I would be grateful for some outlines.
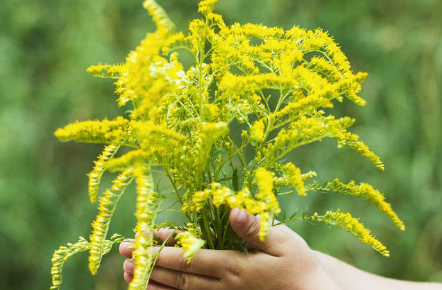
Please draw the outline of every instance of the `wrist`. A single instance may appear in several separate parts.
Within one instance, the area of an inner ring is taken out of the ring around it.
[[[310,279],[310,283],[306,284],[309,285],[305,290],[342,290],[342,289],[323,269],[319,269],[317,273]],[[304,288],[301,289],[304,290]]]

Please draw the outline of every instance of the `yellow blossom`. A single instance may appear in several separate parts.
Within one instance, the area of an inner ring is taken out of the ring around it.
[[[96,197],[98,193],[99,183],[100,185],[101,178],[105,170],[105,165],[104,167],[105,162],[109,161],[116,153],[120,146],[111,144],[105,147],[102,154],[99,156],[97,161],[95,161],[95,165],[91,173],[88,174],[89,180],[89,185],[88,189],[90,201],[95,203]]]
[[[347,184],[342,183],[337,179],[335,179],[331,182],[329,182],[324,185],[314,184],[308,186],[308,190],[312,190],[321,192],[336,191],[341,193],[358,197],[367,201],[374,205],[391,220],[402,230],[405,230],[405,227],[403,223],[392,209],[390,204],[385,201],[384,195],[370,185],[365,183],[361,183],[358,185],[353,181]]]
[[[175,26],[166,13],[155,1],[149,0],[145,0],[143,4],[144,7],[148,10],[157,26],[158,30],[165,30],[169,32],[175,29]]]
[[[251,134],[250,136],[251,140],[257,141],[259,142],[263,140],[265,127],[264,122],[261,118],[260,120],[255,121],[253,125],[250,129]]]
[[[123,66],[119,64],[115,65],[103,64],[99,63],[99,64],[91,66],[86,70],[92,75],[92,76],[104,78],[112,78],[117,79],[124,73],[123,68]]]
[[[257,200],[263,201],[265,210],[261,214],[261,221],[260,240],[264,240],[268,233],[268,230],[272,223],[273,216],[279,214],[281,210],[280,210],[278,202],[274,193],[273,192],[273,174],[262,167],[259,167],[255,172],[255,180],[260,190],[257,196]]]
[[[202,0],[198,5],[198,12],[199,12],[206,16],[207,15],[212,12],[218,0]]]
[[[89,242],[85,239],[83,237],[79,237],[79,241],[74,244],[68,244],[68,246],[61,246],[55,251],[51,260],[52,262],[51,274],[52,276],[52,285],[49,289],[60,289],[62,281],[62,268],[65,261],[71,256],[76,253],[85,251],[89,250],[90,246]]]
[[[147,286],[148,277],[154,258],[148,247],[153,247],[153,228],[155,212],[153,207],[159,195],[153,190],[151,180],[146,174],[146,170],[141,166],[137,166],[134,170],[134,175],[136,180],[138,193],[137,196],[136,215],[137,219],[137,225],[134,231],[139,233],[135,241],[135,250],[133,254],[135,260],[136,266],[134,270],[134,277],[129,286],[129,290],[143,288]],[[144,233],[150,229],[150,234],[146,234]]]
[[[259,167],[255,172],[255,179],[260,189],[260,191],[266,195],[270,195],[273,194],[273,174],[265,169],[266,168]]]
[[[114,120],[91,121],[75,122],[64,127],[56,130],[55,134],[58,139],[63,142],[73,140],[79,142],[95,143],[116,144],[131,146],[130,131],[128,127],[130,121],[122,117],[118,117]]]
[[[98,206],[99,213],[92,224],[93,229],[90,238],[89,269],[93,275],[95,275],[101,262],[101,259],[105,250],[104,246],[106,242],[106,238],[110,223],[110,222],[119,200],[123,194],[125,189],[129,185],[133,170],[129,169],[124,172],[117,177],[112,188],[113,191],[109,190],[105,192],[104,196],[100,198],[99,207]]]
[[[295,188],[300,196],[305,196],[306,194],[305,188],[304,186],[303,177],[299,168],[294,165],[293,163],[289,162],[283,166],[283,170],[284,174],[287,179],[287,185]]]
[[[177,243],[181,248],[182,249],[184,258],[186,258],[189,264],[192,261],[193,257],[196,253],[198,251],[204,246],[205,242],[205,241],[201,239],[196,236],[195,230],[193,231],[186,231],[178,233],[176,237]]]
[[[324,222],[328,224],[334,225],[342,228],[351,233],[364,243],[370,246],[374,249],[380,253],[385,256],[390,256],[389,252],[384,245],[373,236],[372,236],[370,231],[363,226],[356,218],[352,217],[350,213],[345,213],[328,211],[322,216],[320,216],[316,213],[312,216],[307,219],[311,220],[315,220]]]

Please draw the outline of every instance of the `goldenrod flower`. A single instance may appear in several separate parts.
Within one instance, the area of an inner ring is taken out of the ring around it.
[[[96,218],[92,224],[93,229],[92,233],[90,237],[91,245],[89,259],[89,269],[92,274],[95,275],[101,262],[102,254],[103,244],[106,238],[107,233],[110,219],[112,215],[113,211],[113,207],[116,202],[115,199],[116,195],[109,190],[107,190],[104,196],[100,198],[99,213]]]
[[[134,175],[136,180],[138,193],[137,198],[137,211],[136,209],[137,225],[134,232],[139,233],[135,241],[135,250],[133,254],[136,265],[134,272],[134,277],[132,281],[129,285],[129,290],[138,289],[144,289],[146,288],[152,265],[154,258],[153,253],[150,252],[149,247],[153,247],[153,226],[155,222],[154,218],[155,214],[153,207],[158,197],[157,193],[153,191],[152,184],[149,177],[146,175],[146,171],[143,167],[139,166],[134,169]],[[146,230],[151,232],[149,234],[145,234]]]
[[[389,257],[389,252],[384,245],[373,236],[372,236],[370,231],[363,226],[356,218],[352,217],[350,213],[345,213],[328,211],[323,216],[319,216],[316,212],[313,216],[307,218],[307,219],[321,221],[333,225],[340,227],[351,233],[364,243],[370,246],[377,251],[383,255]]]
[[[380,193],[368,184],[351,182],[346,185],[336,180],[320,186],[315,183],[305,186],[304,182],[317,176],[314,171],[304,173],[289,160],[290,153],[299,147],[328,138],[336,139],[339,148],[348,146],[383,170],[384,166],[379,157],[362,142],[357,135],[348,131],[356,120],[349,117],[335,118],[328,110],[345,98],[362,107],[366,102],[359,95],[366,73],[352,71],[348,60],[332,37],[322,29],[308,30],[296,26],[287,30],[255,24],[225,24],[222,16],[213,12],[217,0],[201,0],[198,9],[204,18],[191,21],[187,32],[174,32],[174,25],[163,9],[153,0],[145,0],[144,5],[158,28],[147,35],[138,46],[128,54],[123,64],[112,65],[99,63],[86,69],[94,76],[115,79],[118,106],[128,106],[127,115],[108,120],[75,122],[54,132],[60,140],[107,144],[89,176],[89,194],[92,202],[96,200],[99,185],[105,170],[121,172],[99,200],[99,212],[94,222],[90,242],[80,240],[77,247],[90,249],[89,266],[92,273],[96,273],[102,257],[108,250],[109,242],[106,238],[113,212],[120,197],[131,180],[135,179],[137,184],[136,211],[137,224],[134,257],[136,266],[129,290],[145,289],[157,256],[148,249],[154,245],[155,221],[157,214],[168,209],[161,208],[161,201],[172,196],[180,203],[182,214],[189,220],[188,230],[176,236],[189,262],[197,250],[203,247],[242,250],[243,244],[228,225],[227,210],[237,207],[261,218],[260,240],[265,239],[276,215],[281,212],[276,196],[297,191],[299,196],[305,196],[306,190],[335,191],[359,197],[373,204],[403,230],[403,224]],[[289,218],[281,222],[301,219],[322,221],[345,229],[383,254],[388,256],[388,251],[350,214],[328,212],[322,216],[316,215]],[[76,247],[59,250],[54,257],[53,283],[57,288],[61,282],[61,270],[64,254],[76,251]],[[164,193],[154,189],[153,172],[166,178],[170,188]],[[183,49],[194,59],[194,63],[184,65],[180,62]],[[128,150],[117,156],[117,148],[126,146]],[[287,186],[293,188],[288,192],[280,192]]]
[[[72,256],[77,253],[86,251],[90,249],[90,244],[87,240],[80,236],[79,239],[75,244],[68,243],[67,246],[61,246],[55,251],[51,260],[52,262],[51,274],[52,276],[52,285],[49,289],[60,289],[62,281],[62,270],[64,262]],[[123,241],[124,237],[115,233],[109,240],[104,241],[103,246],[103,255],[108,253],[111,249],[114,243],[119,243]]]
[[[260,190],[256,197],[258,200],[262,201],[264,206],[264,210],[261,214],[261,222],[260,239],[264,240],[268,233],[268,229],[270,228],[273,221],[273,216],[279,214],[281,210],[280,210],[278,202],[275,195],[273,191],[273,174],[262,167],[259,167],[255,172],[255,180]]]
[[[255,122],[250,129],[250,136],[251,140],[258,141],[258,142],[262,140],[264,137],[264,132],[265,128],[264,121],[262,119],[255,121]]]
[[[154,260],[154,255],[149,248],[153,246],[153,240],[150,234],[149,236],[142,233],[140,233],[135,240],[135,251],[133,252],[133,256],[136,266],[133,273],[133,279],[129,285],[129,290],[142,289],[146,289],[151,270],[152,264]]]
[[[198,5],[198,12],[199,12],[205,16],[212,12],[218,0],[202,0]]]
[[[158,30],[164,30],[168,32],[174,30],[175,26],[166,13],[155,1],[151,0],[145,0],[143,4],[144,7],[148,10],[157,26]]]
[[[99,156],[97,161],[95,161],[95,165],[92,171],[88,174],[89,180],[89,185],[88,189],[90,201],[95,203],[98,190],[102,175],[105,171],[105,165],[104,167],[105,162],[109,161],[116,153],[120,146],[111,144],[105,147],[101,155]]]
[[[306,193],[303,180],[303,176],[301,173],[300,169],[293,164],[293,163],[289,162],[282,167],[282,169],[287,180],[287,184],[284,184],[295,188],[300,196],[304,196],[307,194]]]
[[[265,169],[266,168],[259,167],[255,172],[255,180],[258,185],[260,189],[260,190],[264,195],[269,196],[273,194],[273,174]]]
[[[104,65],[100,63],[99,64],[91,66],[86,70],[92,75],[92,76],[104,78],[109,78],[118,79],[123,73],[123,66],[119,64],[115,65],[111,65],[107,64]]]
[[[55,251],[51,260],[52,262],[51,274],[52,276],[52,285],[49,289],[59,289],[61,285],[62,281],[62,268],[64,263],[68,258],[76,253],[85,251],[89,250],[89,242],[82,237],[79,237],[79,241],[74,244],[68,244],[67,247],[61,245],[58,250]]]
[[[341,193],[358,197],[367,201],[371,203],[376,206],[379,210],[392,220],[401,230],[405,230],[405,227],[403,223],[392,209],[390,204],[385,201],[384,195],[370,185],[365,183],[361,183],[358,185],[353,181],[347,184],[342,183],[337,179],[335,179],[331,182],[329,182],[322,186],[318,184],[312,184],[308,186],[308,190],[312,190],[321,192],[336,191]]]
[[[132,146],[129,125],[129,120],[122,117],[118,117],[114,120],[90,121],[77,122],[67,125],[62,129],[60,128],[56,130],[55,134],[58,139],[63,142],[72,140],[78,142],[95,143],[114,144]]]
[[[176,237],[177,245],[181,247],[182,249],[184,258],[186,258],[188,262],[192,261],[193,257],[196,253],[198,251],[204,246],[205,242],[205,241],[201,239],[196,236],[196,231],[195,229],[178,233]]]
[[[106,242],[106,238],[110,223],[112,217],[118,202],[124,192],[125,188],[129,185],[132,177],[133,171],[131,168],[126,170],[122,173],[114,180],[114,184],[111,190],[106,191],[103,197],[100,198],[99,207],[99,213],[92,224],[93,229],[90,238],[90,244],[89,267],[90,272],[95,275],[101,262],[102,257],[105,252],[104,246]]]

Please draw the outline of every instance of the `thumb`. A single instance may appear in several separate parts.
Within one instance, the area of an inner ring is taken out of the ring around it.
[[[246,242],[254,246],[260,250],[270,255],[275,256],[281,256],[285,254],[284,247],[280,247],[287,239],[287,233],[276,228],[270,228],[267,236],[264,241],[259,240],[260,224],[260,220],[256,217],[248,213],[243,209],[234,208],[230,213],[229,219],[232,229]]]

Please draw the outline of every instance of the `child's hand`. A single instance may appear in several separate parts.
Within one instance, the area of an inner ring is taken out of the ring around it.
[[[243,210],[233,209],[230,214],[230,223],[235,232],[248,243],[257,249],[247,254],[239,251],[223,250],[213,250],[201,249],[194,257],[193,261],[188,264],[179,248],[169,247],[163,248],[159,255],[147,289],[151,290],[180,289],[187,290],[212,289],[216,290],[271,289],[283,289],[336,290],[340,288],[327,274],[322,267],[314,251],[311,250],[302,238],[285,226],[278,226],[271,228],[265,241],[260,241],[258,236],[260,227],[259,220],[252,215],[248,214]],[[134,265],[129,259],[124,262],[125,280],[131,282]],[[129,249],[132,243],[122,243],[120,247],[120,253],[130,259],[133,250]],[[165,230],[156,234],[161,237],[166,237],[169,233]]]

